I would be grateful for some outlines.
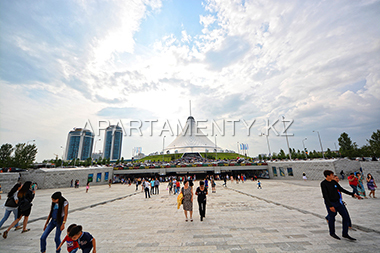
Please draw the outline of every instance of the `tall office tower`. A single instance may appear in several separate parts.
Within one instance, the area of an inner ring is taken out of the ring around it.
[[[122,143],[123,132],[121,127],[116,125],[110,125],[110,126],[106,128],[105,132],[104,147],[104,158],[109,159],[113,161],[120,159],[121,155]]]
[[[74,130],[71,130],[68,135],[66,147],[65,160],[71,160],[75,158],[77,159],[84,160],[91,157],[93,147],[94,139],[94,132],[93,134],[90,130],[79,128],[74,128]]]

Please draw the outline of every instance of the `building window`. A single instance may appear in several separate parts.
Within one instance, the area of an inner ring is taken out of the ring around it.
[[[273,172],[273,176],[275,177],[279,176],[277,174],[277,170],[276,167],[272,167]]]
[[[104,179],[104,181],[108,181],[109,173],[110,172],[105,172]]]
[[[289,167],[287,168],[288,176],[293,176],[293,172],[292,168]]]
[[[88,182],[93,182],[93,174],[88,174]]]
[[[283,167],[279,167],[279,170],[280,176],[285,177],[285,175]]]
[[[101,180],[101,174],[103,173],[97,173],[97,175],[96,182],[100,182]]]

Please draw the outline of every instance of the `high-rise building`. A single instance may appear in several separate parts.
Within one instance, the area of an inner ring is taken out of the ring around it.
[[[121,127],[116,125],[110,125],[110,126],[106,128],[105,132],[104,145],[103,154],[104,152],[104,158],[109,159],[113,161],[120,159],[121,155],[122,143],[123,132]]]
[[[91,157],[93,147],[94,137],[94,132],[93,134],[90,130],[79,128],[75,128],[75,129],[70,131],[68,135],[66,147],[65,160],[71,160],[75,158],[77,159],[84,160]]]

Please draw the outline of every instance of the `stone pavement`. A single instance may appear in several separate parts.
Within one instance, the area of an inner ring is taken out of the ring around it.
[[[160,195],[153,195],[150,199],[146,199],[141,191],[135,192],[135,186],[130,186],[117,184],[108,189],[108,185],[91,187],[86,195],[84,186],[78,189],[66,188],[60,190],[70,203],[70,210],[67,224],[76,223],[81,225],[97,239],[97,252],[177,252],[183,251],[200,252],[352,252],[376,252],[380,245],[380,220],[379,199],[356,200],[344,195],[356,231],[350,231],[350,235],[359,241],[335,240],[328,235],[328,228],[324,217],[326,213],[317,181],[294,181],[262,180],[263,190],[256,189],[256,182],[251,181],[238,184],[228,182],[228,188],[221,187],[222,182],[218,182],[217,193],[209,193],[206,216],[203,222],[199,222],[198,205],[194,201],[194,222],[185,222],[183,211],[176,208],[176,196],[169,195],[163,182],[160,187]],[[46,217],[49,213],[50,197],[55,190],[47,189],[37,191],[28,227],[31,231],[22,234],[18,231],[11,230],[7,239],[0,238],[0,252],[39,252],[39,240]],[[47,252],[54,252],[55,247],[53,231],[48,238]],[[337,218],[336,229],[340,237],[341,231],[340,218]],[[10,222],[9,219],[0,230],[1,233]],[[340,184],[348,189],[347,181]],[[0,205],[6,200],[3,193]],[[66,252],[65,245],[62,252]]]

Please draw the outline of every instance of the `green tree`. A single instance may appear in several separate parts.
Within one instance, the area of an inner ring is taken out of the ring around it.
[[[14,152],[14,156],[12,166],[20,168],[25,169],[32,165],[35,160],[37,153],[37,148],[35,144],[31,144],[27,145],[24,143],[20,143],[15,146]]]
[[[331,148],[327,148],[327,150],[325,154],[326,157],[330,159],[331,157],[332,159],[333,155],[330,149]]]
[[[372,138],[366,141],[368,142],[373,156],[380,157],[380,129],[376,130],[378,131],[372,133],[371,137]]]
[[[357,149],[357,145],[354,141],[353,143],[350,137],[349,137],[347,133],[343,132],[338,139],[339,144],[340,148],[339,150],[343,157],[347,157],[351,158],[354,157],[355,154]]]
[[[4,167],[11,166],[12,161],[12,157],[11,156],[14,149],[11,144],[7,143],[5,144],[3,144],[0,148],[0,167]]]
[[[121,158],[121,163],[124,163],[124,157]]]
[[[281,149],[278,155],[278,158],[280,159],[284,159],[288,156],[286,156],[284,150]]]

